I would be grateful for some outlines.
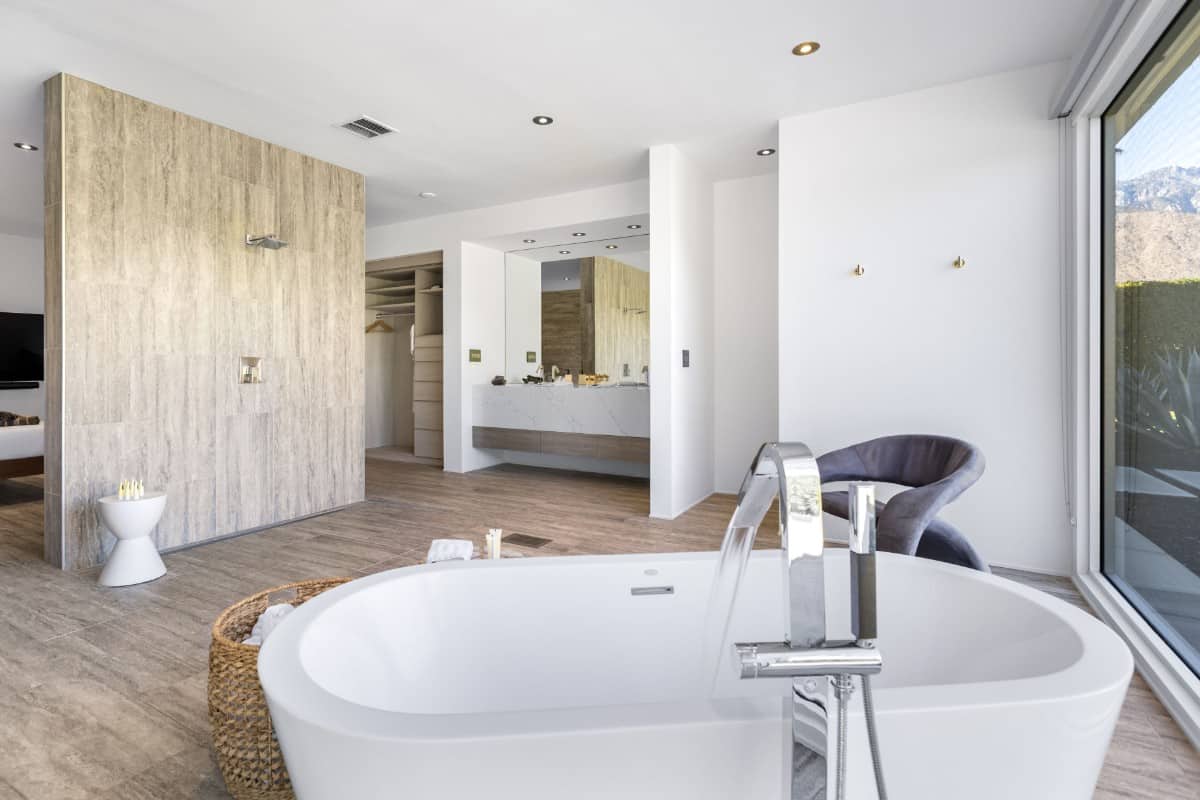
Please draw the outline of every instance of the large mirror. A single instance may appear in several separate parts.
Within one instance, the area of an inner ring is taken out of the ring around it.
[[[647,384],[649,380],[650,332],[649,236],[643,235],[590,243],[585,247],[531,249],[506,253],[506,379],[510,382],[555,382],[578,386]]]

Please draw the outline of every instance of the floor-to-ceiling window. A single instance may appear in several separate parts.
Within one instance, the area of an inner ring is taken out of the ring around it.
[[[1165,34],[1103,116],[1105,239],[1103,301],[1104,421],[1103,572],[1193,669],[1200,674],[1200,2],[1192,2]]]

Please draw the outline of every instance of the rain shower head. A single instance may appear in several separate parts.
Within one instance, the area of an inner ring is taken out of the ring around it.
[[[256,236],[246,235],[245,244],[252,247],[261,247],[266,249],[277,250],[287,246],[288,243],[280,239],[275,234],[268,234],[261,236]]]

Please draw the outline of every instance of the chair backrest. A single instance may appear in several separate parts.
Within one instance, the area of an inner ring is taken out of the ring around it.
[[[966,442],[949,437],[930,435],[899,435],[874,439],[822,455],[817,460],[823,483],[843,481],[875,481],[913,487],[892,497],[881,512],[878,525],[879,547],[895,552],[914,553],[922,535],[941,509],[977,481],[984,471],[985,461],[980,449]]]
[[[822,482],[849,481],[875,481],[911,487],[925,486],[960,473],[967,482],[962,486],[963,490],[973,484],[983,472],[984,459],[978,448],[964,441],[950,437],[930,435],[897,435],[874,439],[824,454],[817,459]]]

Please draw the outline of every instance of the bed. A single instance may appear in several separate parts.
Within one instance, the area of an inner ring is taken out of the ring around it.
[[[44,470],[43,458],[44,452],[44,422],[33,425],[25,425],[0,427],[0,479],[42,474]]]

